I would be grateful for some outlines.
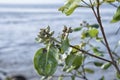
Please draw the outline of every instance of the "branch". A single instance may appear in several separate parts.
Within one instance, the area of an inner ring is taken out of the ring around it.
[[[68,45],[71,47],[81,52],[83,53],[81,54],[86,54],[92,57],[105,61],[110,63],[113,64],[113,62],[109,60],[103,58],[92,54],[84,50],[78,48],[72,45]],[[53,38],[51,38],[51,39],[60,44],[62,43],[57,40]]]
[[[113,64],[113,62],[109,60],[103,58],[92,54],[84,50],[78,48],[72,45],[68,45],[71,47],[81,52],[83,53],[81,54],[86,54],[92,57],[105,61],[110,63]],[[60,44],[62,43],[57,40],[53,38],[51,38],[51,39]]]
[[[96,17],[97,20],[101,29],[101,31],[103,36],[104,42],[105,40],[106,47],[111,58],[112,62],[119,74],[120,74],[120,71],[116,63],[116,61],[115,61],[110,48],[106,37],[105,32],[103,27],[102,22],[100,15],[99,6],[100,8],[99,1],[100,0],[97,0],[97,4],[98,3],[96,10],[97,8],[97,13],[98,17]]]
[[[103,58],[92,54],[88,52],[75,47],[75,46],[70,45],[70,47],[71,47],[77,50],[82,52],[82,54],[86,54],[92,57],[94,57],[101,60],[108,62],[111,62],[109,63],[113,64],[113,62]]]

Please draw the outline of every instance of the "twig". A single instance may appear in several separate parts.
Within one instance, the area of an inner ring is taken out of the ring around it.
[[[91,5],[91,8],[96,18],[98,17],[98,16],[95,10],[91,0],[89,0]]]
[[[90,5],[83,0],[80,0],[89,7],[92,7]]]
[[[89,6],[78,5],[78,7],[90,8]]]
[[[86,76],[84,65],[84,61],[82,67],[83,72],[83,76],[85,80],[88,80]]]

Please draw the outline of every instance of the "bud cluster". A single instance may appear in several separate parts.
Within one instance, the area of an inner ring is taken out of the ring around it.
[[[37,38],[36,39],[37,41],[43,43],[41,42],[46,43],[50,42],[52,37],[54,33],[54,31],[51,32],[50,29],[49,25],[46,29],[40,29],[40,31]]]
[[[84,20],[81,24],[80,22],[80,26],[84,27],[88,27],[89,25],[90,24],[85,21]]]
[[[68,29],[65,25],[63,31],[62,35],[62,39],[66,39],[64,38],[68,37],[69,33],[72,33],[73,31],[70,26]]]
[[[70,26],[68,29],[65,25],[63,31],[65,33],[72,33],[73,31]]]

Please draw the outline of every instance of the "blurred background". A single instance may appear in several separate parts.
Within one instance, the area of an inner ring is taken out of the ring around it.
[[[92,24],[92,23],[96,23],[96,20],[93,15],[91,11],[92,10],[81,8],[77,9],[71,16],[66,16],[60,12],[59,13],[58,8],[62,6],[64,4],[65,0],[19,0],[0,0],[0,71],[6,72],[8,76],[9,75],[14,75],[18,74],[26,76],[28,79],[29,80],[39,80],[40,77],[37,74],[33,66],[33,58],[36,51],[38,49],[44,45],[38,44],[36,43],[35,39],[41,27],[42,28],[49,26],[47,25],[51,26],[52,30],[53,30],[58,34],[60,33],[64,25],[65,25],[73,27],[78,27],[83,20],[88,22]],[[109,23],[112,18],[112,16],[115,12],[116,9],[115,8],[111,6],[107,7],[104,5],[100,8],[102,8],[101,13],[103,17],[102,19],[103,21],[109,42],[111,45],[112,48],[114,46],[111,44],[116,44],[119,39],[120,41],[120,37],[119,35],[115,35],[115,33],[119,27],[118,24],[114,24],[110,25],[110,23]],[[71,36],[76,39],[75,40],[74,43],[78,43],[79,41],[80,34],[78,33],[74,34]],[[1,72],[0,74],[0,78],[4,78],[5,77]],[[106,76],[110,76],[114,74],[106,74]],[[59,74],[59,70],[58,72],[55,74]],[[109,80],[114,80],[112,79],[106,79]],[[89,79],[92,80],[92,78]],[[114,35],[114,39],[113,37]]]

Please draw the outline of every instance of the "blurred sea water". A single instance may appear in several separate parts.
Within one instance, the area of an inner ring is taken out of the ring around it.
[[[44,4],[38,5],[40,4],[34,5],[20,5],[12,4],[14,5],[4,4],[0,4],[0,70],[2,70],[8,73],[8,75],[22,74],[23,75],[27,76],[28,80],[39,80],[39,77],[35,71],[33,65],[33,59],[35,51],[44,45],[40,44],[35,43],[35,39],[41,27],[42,28],[47,27],[48,25],[52,27],[50,28],[56,32],[56,35],[60,33],[64,25],[65,25],[73,27],[78,27],[79,25],[83,20],[88,22],[92,24],[92,23],[96,23],[96,20],[90,9],[80,8],[75,11],[71,16],[66,16],[60,12],[58,10],[59,7],[63,5],[61,4]],[[111,45],[110,47],[113,48],[114,44],[116,44],[119,39],[120,41],[120,35],[116,35],[115,34],[115,33],[120,26],[119,27],[119,23],[110,25],[110,21],[112,18],[112,16],[115,12],[115,8],[111,6],[106,7],[106,5],[105,5],[101,7],[101,12],[103,24],[104,25],[108,40]],[[75,33],[70,37],[75,38],[74,44],[79,43],[79,39],[80,35],[79,33]],[[107,80],[113,80],[112,78],[113,74],[106,74],[106,76],[111,76],[111,78],[108,77]],[[88,80],[93,80],[90,74],[89,78],[91,78]],[[58,70],[56,74],[60,74]],[[0,73],[1,76],[0,77],[5,77]],[[93,76],[97,76],[96,74]],[[101,74],[100,72],[97,73]],[[119,34],[120,34],[120,32],[118,33]],[[119,49],[118,52],[120,51]]]

